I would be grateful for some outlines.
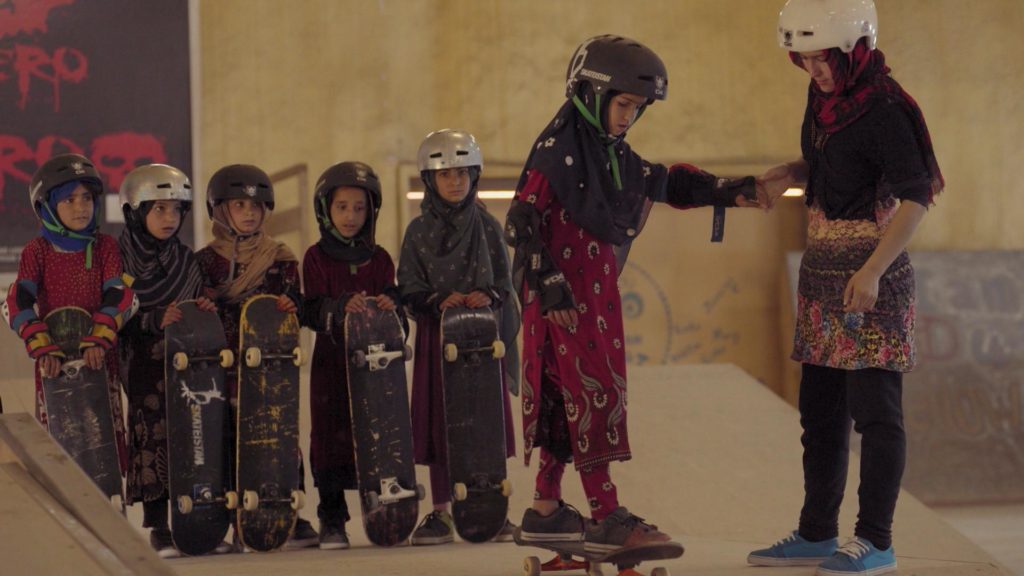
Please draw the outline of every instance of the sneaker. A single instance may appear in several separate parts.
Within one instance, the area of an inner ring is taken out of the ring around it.
[[[753,551],[748,555],[747,562],[752,565],[765,566],[793,566],[816,565],[829,558],[835,553],[838,546],[838,539],[834,538],[818,542],[811,542],[800,536],[797,530],[793,532],[770,547]]]
[[[319,537],[316,531],[312,527],[310,522],[300,517],[296,522],[293,533],[286,545],[286,548],[292,550],[305,548],[315,546],[319,543]]]
[[[223,541],[214,549],[213,553],[218,555],[222,554],[226,554],[235,552],[236,548],[233,544],[227,541]]]
[[[454,526],[452,516],[446,511],[434,510],[424,518],[414,532],[411,541],[412,545],[434,545],[454,542]]]
[[[513,541],[514,537],[514,533],[517,528],[510,520],[506,519],[505,524],[496,536],[491,540],[495,542],[506,542]]]
[[[160,558],[168,559],[173,558],[177,558],[181,556],[180,552],[174,547],[171,532],[167,526],[154,528],[150,532],[150,544]]]
[[[561,502],[559,508],[547,516],[542,516],[532,508],[528,508],[525,512],[521,523],[520,539],[524,542],[580,542],[583,538],[584,517],[573,507]]]
[[[350,544],[343,524],[331,523],[324,523],[322,522],[320,526],[319,543],[320,550],[329,550],[348,549]]]
[[[815,575],[822,576],[843,576],[847,575],[876,576],[896,571],[897,564],[892,546],[885,550],[879,550],[870,541],[856,536],[837,549],[832,556],[820,563]]]
[[[670,536],[659,531],[656,526],[647,523],[641,518],[631,513],[624,507],[620,506],[600,522],[588,521],[585,528],[584,547],[587,552],[599,554],[616,550],[625,547],[667,542],[671,540]]]

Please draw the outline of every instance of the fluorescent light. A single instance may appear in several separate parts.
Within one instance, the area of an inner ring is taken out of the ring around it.
[[[485,191],[478,191],[477,195],[481,199],[498,199],[505,200],[512,199],[515,194],[515,190],[487,190]],[[422,200],[424,196],[424,191],[411,191],[407,193],[407,200]]]
[[[795,187],[794,188],[790,188],[785,191],[783,195],[785,197],[802,197],[804,194],[804,189]]]

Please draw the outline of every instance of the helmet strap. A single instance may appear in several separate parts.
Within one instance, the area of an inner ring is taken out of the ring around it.
[[[605,131],[600,120],[601,100],[601,94],[595,94],[595,109],[593,113],[586,108],[585,104],[577,95],[573,95],[572,99],[576,108],[585,119],[593,126],[598,129],[600,134],[605,134]],[[611,169],[611,173],[617,190],[622,190],[622,183],[615,148],[615,144],[618,138],[612,138],[607,144],[607,152]]]
[[[52,219],[52,222],[44,218],[41,221],[44,227],[50,231],[65,237],[81,240],[87,240],[85,268],[90,270],[92,266],[92,247],[95,240],[95,236],[81,234],[66,228],[60,220],[58,216],[53,213],[48,203],[43,202],[42,205]],[[95,218],[98,210],[94,210],[93,220]]]

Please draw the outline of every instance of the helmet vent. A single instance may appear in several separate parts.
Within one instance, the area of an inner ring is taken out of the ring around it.
[[[442,157],[442,153],[440,152],[437,152],[430,154],[429,158],[438,158]]]
[[[457,150],[456,152],[456,156],[465,156],[469,154],[469,152],[465,150]]]
[[[172,184],[168,183],[158,184],[157,187],[159,189],[168,189],[172,188]]]

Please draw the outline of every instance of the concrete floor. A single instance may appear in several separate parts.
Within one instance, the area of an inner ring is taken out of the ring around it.
[[[630,370],[629,424],[634,460],[611,467],[622,503],[675,537],[688,548],[683,558],[641,566],[645,571],[662,564],[674,574],[781,576],[814,574],[812,568],[753,568],[744,564],[748,551],[776,541],[795,526],[802,494],[798,416],[795,410],[739,369],[729,364],[634,368]],[[523,556],[536,554],[546,561],[548,554],[509,543],[473,545],[459,542],[450,546],[379,548],[368,545],[356,510],[348,528],[354,548],[344,551],[311,550],[265,554],[240,554],[171,560],[167,564],[175,572],[184,576],[363,574],[460,574],[481,576],[521,574]],[[897,507],[894,530],[901,575],[1013,575],[1012,571],[905,491]],[[510,461],[510,477],[516,490],[511,499],[510,516],[517,522],[532,494],[533,472],[517,460]],[[37,547],[13,549],[0,543],[0,574],[12,573],[12,556],[70,554],[71,550],[57,551],[41,543],[48,539],[36,534]],[[843,536],[850,536],[855,516],[857,465],[853,462],[841,526]],[[569,472],[564,481],[565,499],[580,508],[585,504],[576,474]],[[130,511],[125,537],[141,536],[139,510]],[[316,490],[311,491],[303,517],[315,520]],[[967,514],[946,516],[965,525]],[[1019,533],[1009,532],[1006,537],[1020,542]],[[354,494],[348,494],[349,506],[357,507]],[[1021,510],[1016,510],[1008,518],[1020,518]],[[604,567],[605,574],[614,574],[613,567]],[[425,468],[419,470],[421,480],[426,478]]]

